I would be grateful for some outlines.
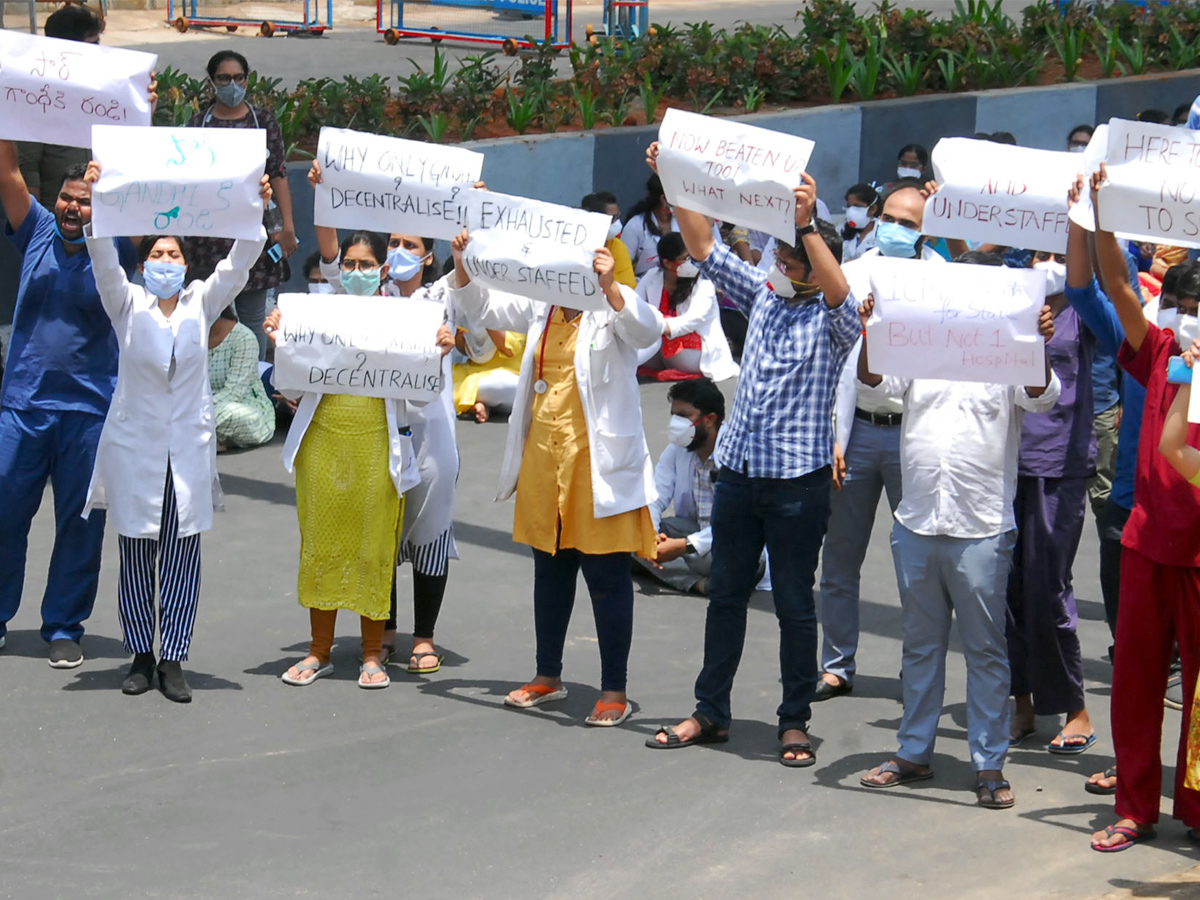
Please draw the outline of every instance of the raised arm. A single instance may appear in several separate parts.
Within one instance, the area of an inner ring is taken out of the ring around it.
[[[315,226],[317,244],[322,260],[327,263],[331,263],[337,261],[340,251],[337,232],[335,228],[324,226]],[[318,160],[313,159],[308,176],[308,180],[314,189],[323,182],[322,173]]]
[[[19,158],[15,142],[8,140],[0,140],[0,201],[11,229],[16,232],[23,223],[31,208],[32,201],[28,188],[19,168]]]
[[[132,292],[124,269],[121,265],[118,250],[112,238],[92,238],[91,233],[91,223],[84,227],[88,251],[98,292],[106,313],[114,324],[122,320],[132,308]],[[90,161],[83,180],[93,188],[100,176],[100,166],[96,161]]]
[[[836,259],[818,231],[813,230],[803,236],[803,246],[809,260],[813,280],[820,285],[826,305],[831,309],[839,308],[849,295],[849,286],[841,267],[840,260]],[[795,224],[802,229],[814,224],[814,214],[817,198],[817,186],[815,180],[806,172],[801,174],[802,184],[793,190],[796,205]]]
[[[450,295],[455,309],[460,310],[470,326],[500,331],[510,331],[526,334],[537,315],[532,300],[503,292],[494,292],[470,280],[462,260],[463,254],[470,241],[469,233],[465,229],[450,242],[455,262],[456,281]]]
[[[715,244],[710,223],[707,218],[701,213],[676,205],[673,210],[690,257],[698,263],[707,259],[712,252]],[[650,168],[658,174],[657,161],[659,150],[659,142],[654,141],[647,150],[646,161]]]
[[[260,228],[260,238],[256,240],[239,239],[235,241],[228,256],[218,264],[212,275],[204,283],[202,289],[202,302],[206,315],[211,322],[232,302],[248,281],[251,269],[261,254],[267,239],[265,231]],[[265,173],[260,180],[260,195],[265,205],[272,197],[271,181]]]
[[[1103,283],[1107,294],[1119,317],[1125,332],[1125,339],[1135,352],[1139,351],[1148,331],[1148,325],[1137,297],[1128,281],[1128,270],[1125,259],[1114,233],[1101,230],[1099,222],[1100,187],[1107,178],[1106,167],[1102,163],[1100,170],[1091,177],[1091,194],[1096,217],[1095,243]]]
[[[858,359],[858,380],[869,387],[878,387],[883,380],[882,376],[871,372],[868,355],[867,342],[865,338],[865,329],[874,309],[874,299],[873,295],[869,295],[860,303],[859,314],[864,335]]]

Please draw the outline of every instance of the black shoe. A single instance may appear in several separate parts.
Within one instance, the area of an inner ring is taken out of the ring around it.
[[[819,702],[831,699],[838,696],[851,693],[853,688],[847,681],[841,681],[838,685],[831,684],[822,678],[818,680],[813,700]]]
[[[122,684],[122,692],[127,695],[139,695],[148,691],[152,685],[156,662],[153,653],[137,653]]]
[[[83,661],[83,654],[79,643],[69,639],[61,638],[50,641],[48,661],[51,667],[64,669],[79,667]]]
[[[181,703],[191,703],[192,695],[191,689],[186,680],[180,662],[163,659],[157,666],[161,692],[171,701]]]

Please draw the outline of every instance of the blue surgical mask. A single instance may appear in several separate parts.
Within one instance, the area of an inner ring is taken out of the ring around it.
[[[419,274],[423,266],[423,261],[402,247],[398,246],[388,250],[387,259],[389,271],[389,277],[395,282],[405,282]]]
[[[358,296],[372,296],[379,292],[381,281],[381,272],[379,268],[367,270],[356,269],[350,272],[343,272],[341,278],[343,286],[348,294]]]
[[[914,258],[917,254],[917,243],[922,236],[919,232],[894,222],[880,222],[875,229],[877,246],[883,256],[898,258]]]
[[[240,85],[231,82],[230,84],[218,86],[214,85],[216,97],[220,103],[231,108],[235,108],[241,105],[245,98],[247,89],[245,85]]]
[[[62,231],[56,217],[54,224],[55,230],[58,236],[64,243],[74,245],[81,245],[86,243],[86,237],[82,235],[77,238],[67,238]]]
[[[183,287],[187,266],[168,262],[147,261],[144,265],[143,274],[143,280],[146,290],[159,299],[167,299],[174,296],[180,292]]]

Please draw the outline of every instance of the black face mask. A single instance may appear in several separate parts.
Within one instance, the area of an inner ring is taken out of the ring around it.
[[[708,439],[708,433],[707,426],[702,422],[695,423],[695,431],[693,439],[688,445],[686,449],[690,452],[694,452],[704,445]]]

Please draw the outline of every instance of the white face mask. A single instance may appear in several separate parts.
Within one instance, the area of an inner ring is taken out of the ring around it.
[[[309,282],[307,286],[308,288],[308,292],[312,294],[334,294],[333,285],[328,282]]]
[[[1178,333],[1178,327],[1179,313],[1177,308],[1160,308],[1157,313],[1156,320],[1156,325],[1163,330],[1169,330],[1174,333]]]
[[[617,238],[621,235],[623,228],[621,221],[618,219],[614,219],[610,225],[607,234],[606,242]]]
[[[1088,147],[1084,146],[1078,145],[1073,145],[1068,148],[1068,152],[1075,153],[1084,153]]]
[[[897,170],[897,174],[900,179],[911,178],[920,179],[924,172],[920,169],[901,166]]]
[[[858,229],[864,228],[870,223],[871,219],[868,207],[846,207],[846,218],[851,227]]]
[[[700,275],[700,271],[694,262],[690,259],[679,265],[676,271],[677,276],[681,278],[693,278]]]
[[[779,297],[786,299],[790,299],[796,297],[796,291],[792,282],[775,263],[768,271],[767,280],[769,285],[774,293]]]
[[[672,444],[686,448],[691,444],[695,436],[695,426],[687,417],[672,415],[667,430],[668,441]]]
[[[1035,263],[1033,268],[1045,272],[1047,280],[1046,296],[1050,297],[1063,292],[1066,285],[1066,265],[1053,260],[1048,260],[1044,262]]]

